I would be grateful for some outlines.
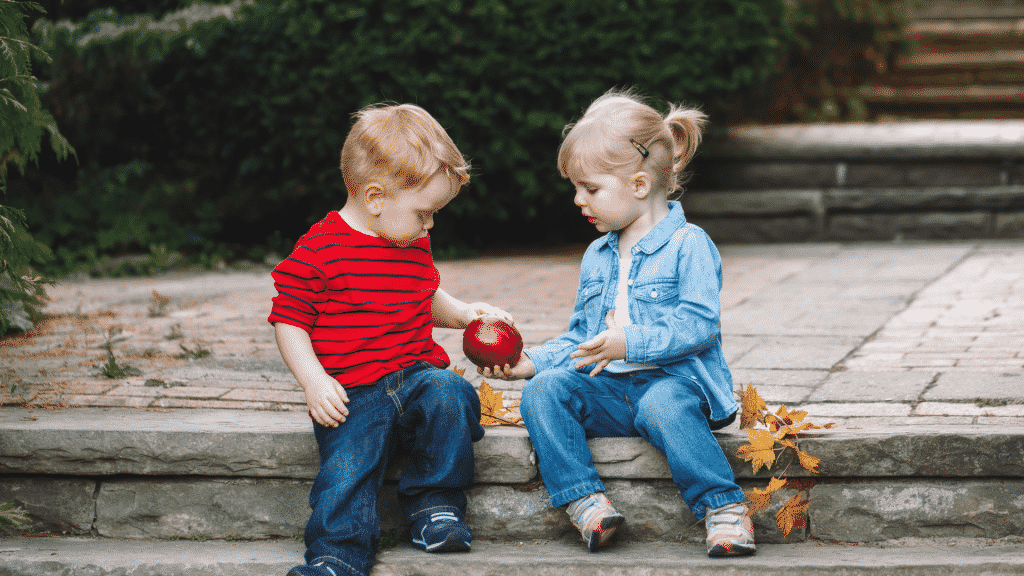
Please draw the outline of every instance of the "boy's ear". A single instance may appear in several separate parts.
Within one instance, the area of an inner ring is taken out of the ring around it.
[[[639,199],[645,199],[651,191],[652,187],[652,178],[645,172],[637,172],[632,179],[632,184],[634,188],[634,196]]]
[[[363,200],[367,210],[372,216],[380,216],[383,211],[383,202],[386,197],[386,192],[381,184],[376,182],[372,182],[363,186],[362,191]]]

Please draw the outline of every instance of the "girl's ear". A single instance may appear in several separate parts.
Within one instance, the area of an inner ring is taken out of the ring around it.
[[[634,189],[634,196],[639,199],[644,199],[650,194],[652,187],[652,178],[645,172],[638,172],[633,177],[631,182]]]
[[[363,186],[362,191],[362,199],[367,211],[372,215],[376,217],[381,215],[384,207],[383,202],[386,197],[386,193],[382,185],[376,182],[371,182]]]

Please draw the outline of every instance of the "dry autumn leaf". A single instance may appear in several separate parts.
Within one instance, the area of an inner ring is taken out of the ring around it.
[[[818,473],[817,467],[820,463],[820,459],[811,455],[805,451],[797,450],[797,455],[801,466],[812,473]]]
[[[776,521],[777,525],[782,531],[784,536],[788,536],[794,527],[801,527],[806,525],[806,512],[810,504],[810,500],[802,500],[802,495],[798,493],[791,498],[779,511],[776,515]]]
[[[741,409],[740,422],[740,428],[745,429],[753,427],[756,423],[762,420],[766,406],[765,402],[758,394],[752,383],[744,389],[742,385],[737,393],[740,398]]]
[[[783,479],[773,477],[765,489],[753,488],[745,493],[749,504],[749,510],[748,515],[761,512],[767,509],[772,499],[771,493],[776,491],[786,486],[787,481]]]
[[[757,430],[748,428],[746,430],[750,443],[742,446],[737,450],[736,455],[742,459],[751,462],[753,467],[753,473],[756,474],[761,467],[770,468],[775,460],[774,446],[775,440],[767,430]]]
[[[480,399],[481,409],[481,417],[480,422],[482,426],[505,424],[516,424],[522,421],[522,418],[516,415],[515,408],[518,407],[518,400],[509,407],[505,407],[501,391],[495,392],[491,386],[484,380],[480,386],[478,394]]]

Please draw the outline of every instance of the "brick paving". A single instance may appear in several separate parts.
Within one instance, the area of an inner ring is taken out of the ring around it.
[[[754,384],[769,403],[800,407],[815,416],[850,426],[925,424],[1024,424],[1024,242],[963,241],[938,243],[721,245],[725,276],[722,298],[724,347],[737,384]],[[265,321],[274,292],[268,268],[180,273],[141,278],[64,281],[49,289],[48,317],[29,333],[0,339],[0,404],[26,407],[217,408],[265,410],[305,410],[303,394],[279,357],[271,327]],[[581,250],[439,262],[443,288],[465,301],[485,301],[510,311],[530,347],[564,331],[575,294]],[[437,328],[435,336],[459,367],[472,368],[461,352],[461,332]],[[134,368],[123,378],[103,376],[108,343],[118,366]],[[513,399],[525,382],[489,382]],[[470,369],[466,375],[478,386],[481,378]]]

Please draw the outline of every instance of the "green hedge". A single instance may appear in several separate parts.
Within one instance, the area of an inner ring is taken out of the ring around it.
[[[111,253],[164,249],[203,253],[258,245],[282,250],[326,211],[341,206],[345,197],[336,160],[353,111],[381,100],[418,103],[434,114],[473,163],[473,181],[441,215],[433,236],[441,252],[452,246],[484,247],[503,242],[536,244],[578,241],[595,235],[573,206],[568,185],[558,176],[554,160],[564,124],[577,118],[588,103],[611,87],[634,86],[657,101],[685,102],[703,107],[720,126],[737,96],[762,88],[780,53],[778,37],[786,0],[596,0],[556,2],[525,0],[277,0],[172,10],[165,2],[136,2],[139,14],[119,15],[115,1],[79,20],[38,21],[33,31],[54,62],[44,69],[50,84],[44,98],[79,155],[79,166],[51,163],[13,189],[39,239],[52,246],[67,267]]]

